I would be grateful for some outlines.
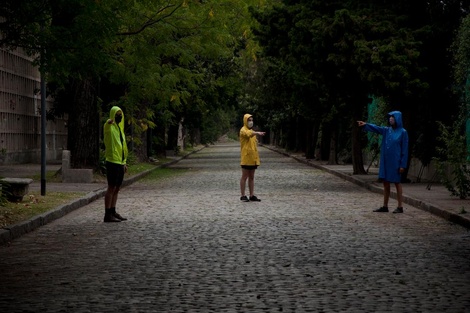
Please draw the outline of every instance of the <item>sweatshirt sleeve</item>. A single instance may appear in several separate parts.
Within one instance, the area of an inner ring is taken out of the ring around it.
[[[363,127],[363,131],[376,133],[379,134],[383,135],[386,131],[387,128],[385,127],[378,126],[374,124],[366,123]]]

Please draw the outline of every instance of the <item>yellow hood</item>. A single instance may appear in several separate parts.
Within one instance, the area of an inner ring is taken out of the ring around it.
[[[244,126],[248,128],[248,119],[253,116],[250,114],[245,114],[243,118],[243,122]]]

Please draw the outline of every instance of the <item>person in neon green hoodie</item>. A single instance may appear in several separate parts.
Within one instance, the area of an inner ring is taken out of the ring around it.
[[[108,188],[105,194],[105,211],[104,222],[120,222],[127,219],[116,212],[116,204],[119,191],[123,181],[125,172],[127,172],[127,166],[126,164],[128,152],[124,130],[124,112],[117,106],[113,106],[110,111],[110,117],[104,125],[104,140]]]

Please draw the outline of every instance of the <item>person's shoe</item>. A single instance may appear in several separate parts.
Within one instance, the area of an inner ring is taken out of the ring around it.
[[[241,195],[240,200],[244,202],[249,202],[249,200],[247,196],[242,196]]]
[[[113,215],[113,216],[121,221],[124,221],[128,219],[123,217],[120,215],[120,214],[115,212]]]
[[[114,207],[110,208],[109,207],[109,212],[107,213],[109,213],[115,217],[117,219],[121,221],[127,220],[128,219],[121,216],[121,215],[116,212],[116,208]]]
[[[398,207],[391,213],[403,213],[403,207]]]
[[[115,217],[114,214],[110,213],[106,213],[104,217],[104,222],[121,222],[121,220]]]
[[[374,212],[389,212],[389,211],[388,207],[383,206],[379,208],[374,210],[372,211]]]
[[[250,196],[249,200],[252,201],[260,202],[261,200],[257,198],[257,197],[253,195],[254,196]]]

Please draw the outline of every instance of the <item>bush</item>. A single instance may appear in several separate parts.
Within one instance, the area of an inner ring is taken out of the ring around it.
[[[443,147],[438,147],[437,150],[439,157],[435,158],[437,166],[437,172],[443,185],[451,192],[452,196],[456,196],[462,199],[466,199],[470,194],[470,169],[467,162],[469,156],[467,150],[465,131],[465,115],[462,114],[454,123],[451,127],[447,127],[443,124],[438,122],[440,133],[438,140],[443,143]]]

